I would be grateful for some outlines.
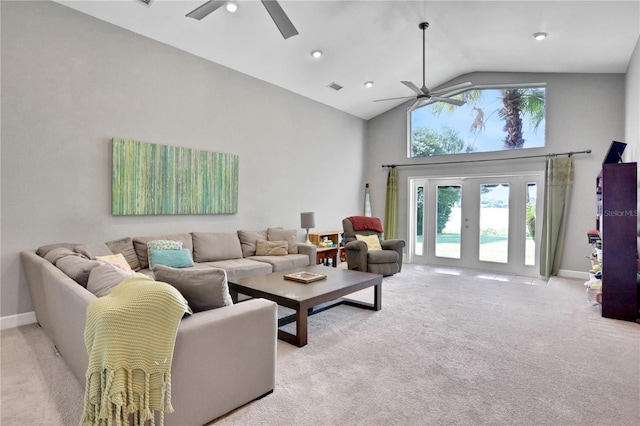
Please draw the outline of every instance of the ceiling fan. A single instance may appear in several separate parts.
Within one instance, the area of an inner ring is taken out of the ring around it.
[[[430,102],[436,101],[443,102],[458,106],[465,105],[464,101],[447,97],[437,96],[444,94],[453,92],[474,85],[470,82],[466,82],[443,88],[431,91],[425,86],[425,31],[429,26],[429,22],[423,22],[419,24],[419,28],[423,31],[423,78],[422,87],[418,88],[414,83],[407,81],[402,81],[400,82],[416,93],[417,96],[408,96],[374,100],[374,102],[403,99],[416,98],[415,102],[409,109],[410,111],[423,106]]]
[[[285,39],[299,34],[298,32],[282,8],[276,0],[261,0],[262,3]],[[187,14],[186,16],[199,20],[203,19],[205,17],[227,3],[227,0],[210,0],[200,6]]]

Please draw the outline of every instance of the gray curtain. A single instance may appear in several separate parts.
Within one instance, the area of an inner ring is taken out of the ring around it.
[[[384,239],[393,239],[397,238],[397,227],[398,223],[397,219],[398,213],[398,185],[397,183],[398,175],[396,167],[390,167],[388,175],[386,195],[385,215],[384,220]]]
[[[548,158],[546,164],[544,203],[540,258],[540,275],[547,278],[558,273],[560,267],[565,240],[565,230],[568,217],[569,203],[573,180],[573,164],[571,156],[564,158]]]

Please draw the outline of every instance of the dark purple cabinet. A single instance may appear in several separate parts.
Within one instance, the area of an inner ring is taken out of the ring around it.
[[[637,257],[637,163],[622,163],[604,164],[601,172],[597,180],[597,225],[601,235],[602,243],[602,316],[609,318],[634,321],[640,317],[638,310]]]

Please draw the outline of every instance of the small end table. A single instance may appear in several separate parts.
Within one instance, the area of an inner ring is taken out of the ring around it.
[[[329,261],[331,258],[333,267],[337,267],[338,247],[317,247],[317,255],[316,264],[322,264],[326,266],[330,266]]]

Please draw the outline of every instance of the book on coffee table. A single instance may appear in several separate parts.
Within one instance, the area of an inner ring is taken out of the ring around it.
[[[326,275],[309,272],[298,272],[284,275],[285,279],[303,283],[308,283],[328,278]]]

